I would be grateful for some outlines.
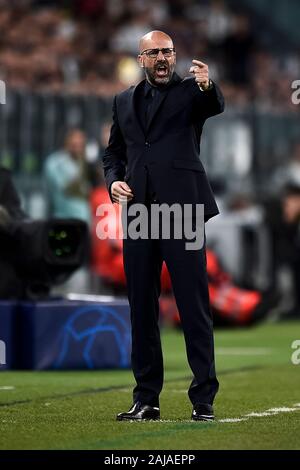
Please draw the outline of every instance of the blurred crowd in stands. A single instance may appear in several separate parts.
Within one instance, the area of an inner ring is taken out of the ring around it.
[[[174,38],[177,55],[177,70],[180,75],[187,76],[192,58],[198,58],[209,64],[212,77],[221,84],[227,103],[243,107],[255,102],[264,110],[275,112],[285,110],[296,112],[297,108],[290,102],[291,84],[295,76],[300,76],[300,60],[297,51],[276,52],[276,48],[266,47],[261,39],[262,32],[248,14],[241,10],[229,9],[228,3],[221,0],[150,0],[73,0],[48,1],[44,0],[0,0],[0,75],[10,88],[23,90],[110,96],[142,78],[136,63],[137,47],[140,36],[153,29],[162,29]]]

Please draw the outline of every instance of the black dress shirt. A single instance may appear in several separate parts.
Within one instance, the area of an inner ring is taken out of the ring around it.
[[[159,86],[152,86],[146,79],[144,87],[140,89],[140,92],[137,96],[136,106],[138,117],[146,136],[147,125],[150,118],[157,99],[159,99],[161,93],[167,93],[173,82],[172,78],[167,85]],[[159,203],[152,184],[150,178],[148,170],[147,173],[147,179],[146,202],[147,204],[151,203]]]

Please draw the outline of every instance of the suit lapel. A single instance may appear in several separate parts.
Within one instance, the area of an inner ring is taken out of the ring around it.
[[[138,116],[136,103],[136,99],[137,93],[139,88],[143,86],[144,82],[144,79],[143,81],[139,83],[134,87],[130,89],[129,102],[129,108],[132,112],[133,119],[135,127],[144,135],[145,133],[141,122]]]

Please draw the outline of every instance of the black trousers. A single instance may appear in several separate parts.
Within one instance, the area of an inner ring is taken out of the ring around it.
[[[127,285],[128,296],[131,312],[132,338],[132,367],[136,383],[133,393],[133,401],[154,406],[159,406],[159,397],[163,384],[164,370],[159,325],[159,298],[161,290],[160,278],[163,260],[166,263],[171,279],[174,294],[179,313],[184,334],[188,361],[194,377],[188,392],[190,400],[194,404],[201,403],[212,404],[219,387],[215,371],[213,331],[213,325],[209,302],[205,246],[197,250],[186,250],[185,239],[139,239],[135,240],[128,238],[123,240],[123,256]],[[153,192],[147,202],[150,208]]]

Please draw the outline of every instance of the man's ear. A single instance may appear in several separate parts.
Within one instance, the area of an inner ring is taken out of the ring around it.
[[[143,59],[141,55],[138,55],[137,60],[137,61],[142,69],[143,67],[144,69]]]

